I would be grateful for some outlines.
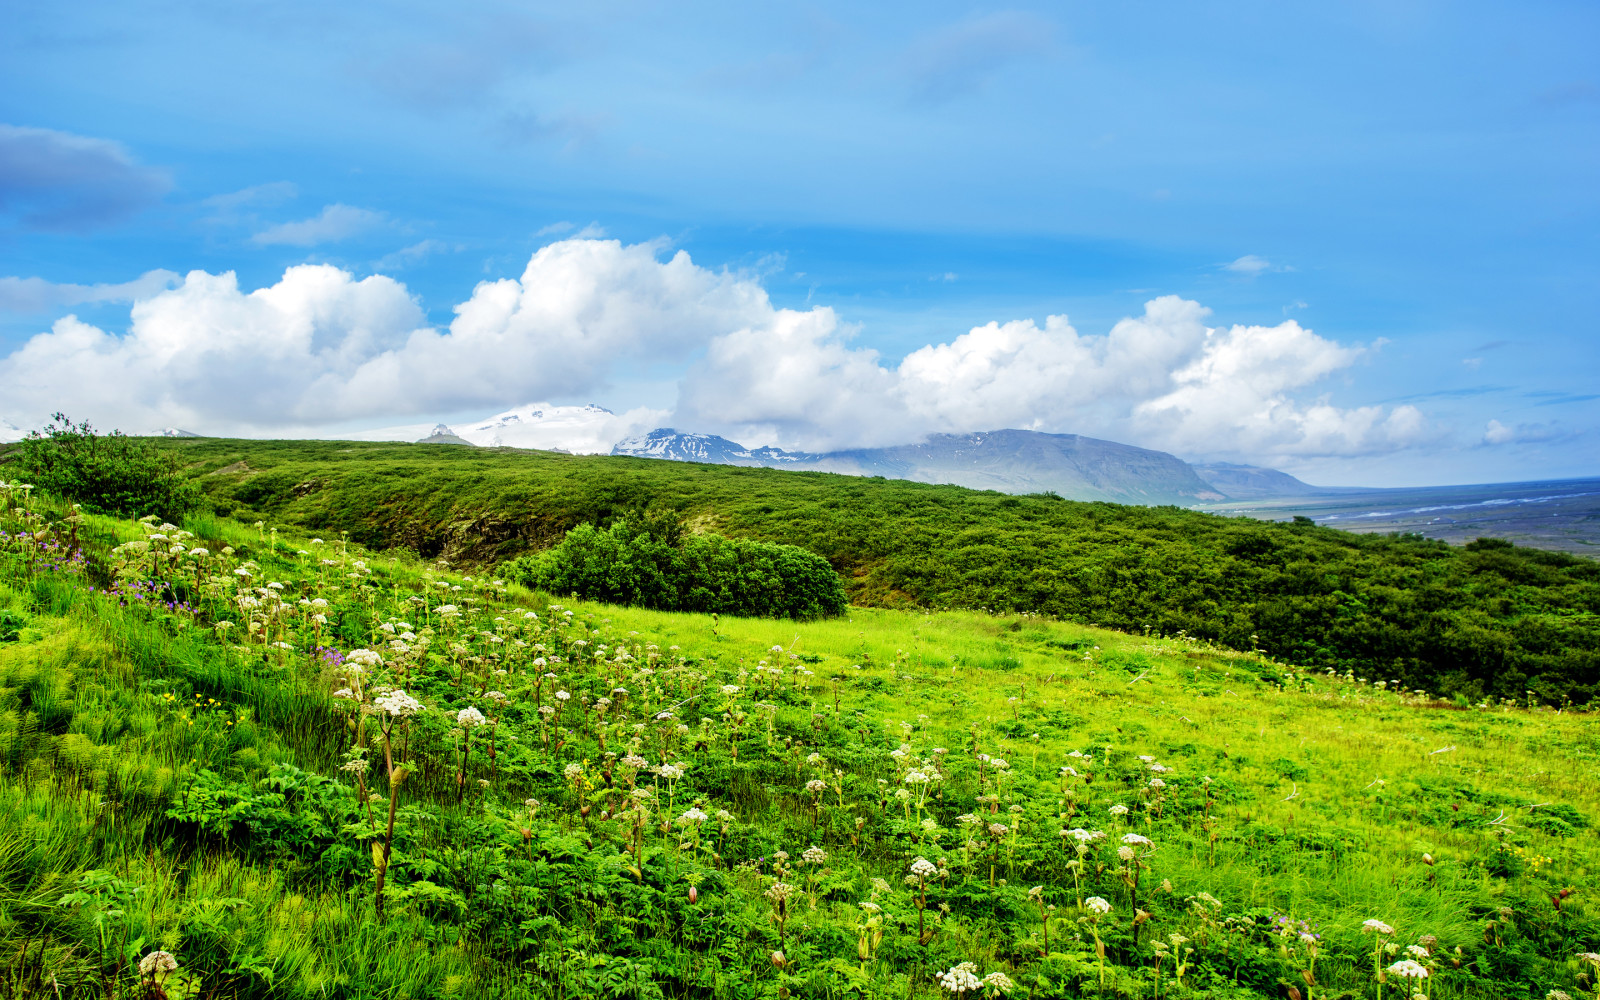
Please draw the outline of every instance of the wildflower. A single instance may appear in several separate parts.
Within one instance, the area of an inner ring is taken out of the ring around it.
[[[913,876],[923,880],[936,876],[939,872],[936,866],[925,858],[919,856],[912,862],[910,869]]]
[[[465,728],[472,728],[484,725],[486,720],[483,714],[475,707],[470,706],[459,711],[456,716],[457,724]]]
[[[397,689],[376,699],[374,703],[376,707],[395,718],[405,718],[417,715],[425,709],[422,703],[402,690]]]
[[[1428,969],[1413,959],[1405,959],[1396,962],[1389,966],[1387,971],[1392,974],[1405,978],[1426,979],[1429,975]]]
[[[568,780],[575,780],[582,776],[583,769],[581,764],[575,762],[564,766],[563,773]]]
[[[564,690],[557,690],[554,695],[557,700],[564,702],[570,700],[571,694]]]
[[[794,885],[778,881],[768,888],[764,894],[766,899],[773,904],[778,904],[787,900],[794,893]]]
[[[1118,804],[1110,806],[1109,813],[1114,816],[1122,816],[1128,814],[1128,809],[1125,805]]]
[[[685,770],[683,766],[671,764],[662,764],[658,770],[659,775],[665,779],[672,780],[676,780],[684,776]]]
[[[363,648],[351,651],[345,658],[346,663],[355,665],[360,668],[377,668],[384,664],[378,652]]]
[[[1417,960],[1424,960],[1429,957],[1429,953],[1428,949],[1420,945],[1410,945],[1405,949],[1408,955]]]
[[[1003,994],[1012,992],[1016,985],[1003,972],[995,971],[984,977],[982,981],[984,986],[993,988]]]
[[[1153,842],[1148,838],[1142,835],[1135,833],[1127,833],[1121,839],[1122,843],[1131,846],[1153,846]]]
[[[1117,847],[1117,854],[1120,860],[1124,862],[1129,862],[1133,860],[1134,856],[1134,852],[1132,848],[1125,845]]]
[[[786,960],[783,951],[776,950],[770,953],[770,958],[774,966],[781,968],[785,965]]]
[[[139,970],[142,977],[153,978],[158,974],[164,975],[170,973],[178,968],[178,963],[175,957],[169,952],[158,950],[143,957],[139,963]]]
[[[805,788],[810,792],[814,794],[819,794],[825,790],[827,786],[825,782],[819,779],[812,779],[806,782]]]
[[[814,845],[807,848],[802,854],[802,861],[809,864],[818,865],[825,863],[827,859],[827,852],[823,849]]]
[[[972,962],[964,962],[936,975],[936,980],[941,987],[956,995],[977,991],[983,988],[983,982],[975,975],[976,967]]]
[[[679,817],[680,822],[687,824],[692,824],[697,826],[707,821],[708,815],[703,811],[696,807],[692,807]]]
[[[1388,924],[1376,919],[1368,919],[1362,924],[1362,933],[1375,933],[1385,935],[1390,935],[1394,933],[1394,929]]]
[[[1112,908],[1111,904],[1103,898],[1096,896],[1092,896],[1085,900],[1085,908],[1095,915],[1104,915],[1110,912]]]

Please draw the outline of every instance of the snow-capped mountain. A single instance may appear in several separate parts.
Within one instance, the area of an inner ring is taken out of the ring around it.
[[[669,460],[750,466],[785,467],[818,460],[823,456],[800,452],[789,452],[769,447],[750,449],[718,435],[682,433],[670,428],[656,428],[646,434],[628,438],[616,444],[611,451],[611,455],[665,459]]]
[[[477,421],[399,426],[348,434],[350,439],[382,441],[428,441],[439,444],[445,435],[459,440],[443,443],[468,443],[482,447],[506,447],[562,451],[587,454],[609,452],[617,441],[636,435],[660,422],[665,413],[640,407],[621,414],[594,404],[579,406],[529,403]]]

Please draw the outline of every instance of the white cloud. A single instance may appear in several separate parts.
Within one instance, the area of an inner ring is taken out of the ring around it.
[[[252,236],[251,242],[261,245],[286,245],[306,247],[348,239],[383,224],[387,217],[382,213],[341,204],[333,204],[325,207],[321,213],[309,219],[275,225]]]
[[[23,423],[58,409],[128,429],[176,425],[208,433],[273,433],[584,396],[603,389],[612,377],[683,372],[672,425],[723,434],[748,444],[820,449],[905,443],[931,432],[1020,428],[1082,433],[1184,453],[1247,458],[1370,454],[1408,447],[1428,433],[1421,413],[1411,406],[1342,408],[1305,392],[1371,350],[1334,343],[1289,320],[1274,327],[1210,327],[1204,306],[1173,296],[1159,297],[1103,335],[1082,335],[1062,316],[987,324],[888,364],[829,308],[777,309],[751,274],[712,271],[663,246],[573,238],[539,248],[519,278],[480,283],[446,329],[431,328],[404,285],[381,275],[360,280],[331,266],[293,266],[276,285],[245,293],[232,274],[191,273],[177,287],[136,303],[128,332],[115,336],[68,316],[0,363],[1,415]],[[587,419],[560,432],[587,451],[622,425]],[[665,413],[630,410],[627,419],[668,421]]]
[[[180,280],[178,273],[156,268],[129,282],[86,285],[66,283],[53,283],[37,277],[0,277],[0,311],[32,313],[84,304],[137,301],[170,288]]]
[[[1223,269],[1249,277],[1255,277],[1263,273],[1272,272],[1289,271],[1294,269],[1287,266],[1275,264],[1266,258],[1252,254],[1247,254],[1221,266]]]

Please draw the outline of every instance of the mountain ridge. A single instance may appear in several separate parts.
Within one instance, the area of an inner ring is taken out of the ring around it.
[[[933,434],[922,442],[879,448],[847,449],[823,453],[791,452],[773,448],[749,448],[717,435],[683,433],[671,428],[660,428],[620,442],[611,450],[613,455],[716,464],[792,469],[901,479],[1015,493],[1052,492],[1069,499],[1096,500],[1152,505],[1186,505],[1230,498],[1207,483],[1187,463],[1167,453],[1084,436],[1009,429],[961,434]]]

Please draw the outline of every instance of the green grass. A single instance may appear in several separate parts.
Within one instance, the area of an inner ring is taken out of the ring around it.
[[[418,561],[206,516],[186,524],[211,555],[212,593],[187,569],[119,563],[110,548],[145,533],[129,522],[90,518],[79,530],[91,557],[84,573],[41,571],[26,544],[0,541],[0,606],[27,619],[16,640],[0,643],[0,956],[0,996],[140,996],[136,960],[158,946],[180,961],[169,994],[217,997],[934,997],[934,975],[965,960],[1017,982],[1016,996],[1156,996],[1157,943],[1180,933],[1192,949],[1181,985],[1160,959],[1162,996],[1284,996],[1306,964],[1271,927],[1276,915],[1310,922],[1320,936],[1312,997],[1376,997],[1368,918],[1393,924],[1397,948],[1433,934],[1430,998],[1577,995],[1595,983],[1575,956],[1600,949],[1595,901],[1600,739],[1593,714],[1506,706],[1462,709],[1171,635],[1133,635],[1030,615],[853,607],[845,618],[801,623],[660,613],[563,600],[574,626],[545,597]],[[369,747],[368,788],[383,789],[381,734],[333,692],[353,679],[310,647],[379,648],[383,621],[434,627],[426,656],[395,656],[365,685],[400,682],[427,705],[394,747],[414,769],[402,784],[383,916],[375,913],[373,843],[383,841],[383,801],[370,822],[346,761],[354,744]],[[294,648],[246,642],[235,567],[248,560],[254,587],[279,581],[292,609],[266,637]],[[657,795],[642,819],[623,809],[629,778],[599,748],[687,765],[677,787],[640,773]],[[1078,827],[1151,838],[1130,870],[1101,844],[1075,880],[1059,830]],[[197,613],[102,596],[112,581],[168,580]],[[455,712],[471,706],[496,716],[493,760],[479,729],[463,777]],[[790,853],[790,904],[781,941],[768,893],[776,851]],[[893,798],[906,770],[942,770],[921,810]],[[1092,895],[1114,907],[1094,928],[1106,944],[1105,984],[1081,900]],[[948,865],[920,896],[903,882],[919,855]],[[557,685],[576,696],[563,710],[564,738],[540,721]],[[965,847],[960,815],[1010,828]],[[670,822],[693,804],[711,815],[698,840]],[[581,701],[617,697],[604,728]],[[319,597],[330,604],[320,625],[295,602]],[[1047,950],[1034,885],[1053,911]],[[1156,792],[1143,754],[1171,769]],[[979,754],[1011,763],[1001,784]],[[439,618],[441,601],[467,609],[465,620]],[[799,859],[814,844],[829,856],[816,866]],[[871,962],[857,947],[881,930]],[[216,620],[241,623],[220,641]],[[486,687],[510,696],[496,711]]]
[[[677,515],[693,530],[802,546],[830,561],[856,605],[1036,612],[1136,632],[1183,633],[1238,650],[1263,650],[1278,659],[1316,669],[1348,670],[1466,699],[1524,699],[1530,689],[1546,704],[1587,703],[1600,689],[1600,561],[1500,544],[1455,547],[1414,536],[1359,535],[1305,524],[1274,524],[1182,510],[1077,502],[872,478],[444,445],[196,439],[168,443],[219,511],[249,522],[259,519],[331,536],[343,531],[370,549],[401,548],[481,569],[553,544],[577,524]]]

